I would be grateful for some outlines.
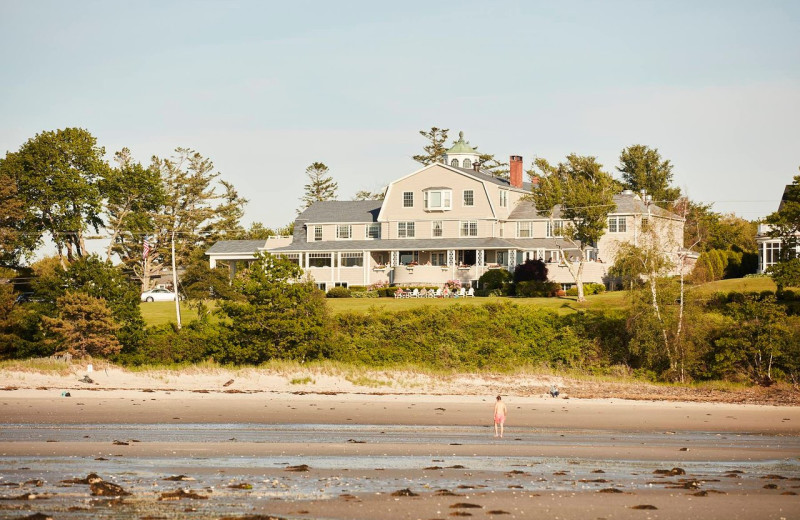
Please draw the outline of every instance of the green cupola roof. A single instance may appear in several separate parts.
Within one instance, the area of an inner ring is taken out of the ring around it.
[[[473,148],[471,146],[468,141],[464,141],[463,131],[459,131],[459,140],[455,142],[451,148],[447,150],[446,154],[476,154],[477,156],[477,151]]]

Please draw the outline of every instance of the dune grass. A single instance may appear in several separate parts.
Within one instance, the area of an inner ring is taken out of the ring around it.
[[[72,371],[72,364],[68,362],[49,358],[29,358],[31,359],[9,360],[0,361],[0,371],[6,371],[40,373],[55,373],[59,375],[69,375]]]

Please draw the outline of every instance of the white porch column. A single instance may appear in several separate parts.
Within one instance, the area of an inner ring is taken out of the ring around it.
[[[517,251],[514,249],[509,249],[508,252],[508,270],[512,272],[515,270],[516,264],[516,257]]]
[[[210,256],[209,259],[209,266],[212,270],[216,268],[216,258],[212,256]]]
[[[337,275],[340,263],[340,252],[332,253],[329,253],[331,261],[331,280],[335,282],[339,280],[339,278]]]
[[[370,269],[370,259],[369,261],[370,256],[367,251],[362,251],[363,275],[363,285],[369,285],[370,281],[369,277]]]
[[[761,253],[760,264],[761,270],[760,268],[760,273],[764,273],[766,270],[766,242],[762,242],[761,247]]]

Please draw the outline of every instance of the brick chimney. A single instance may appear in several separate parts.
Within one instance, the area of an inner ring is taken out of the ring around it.
[[[522,156],[512,155],[510,158],[510,182],[511,186],[519,188],[523,188],[523,161]]]

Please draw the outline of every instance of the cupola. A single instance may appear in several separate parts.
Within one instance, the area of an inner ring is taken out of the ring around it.
[[[464,133],[460,130],[458,142],[457,140],[451,148],[446,151],[444,156],[445,164],[466,169],[473,169],[479,161],[479,154],[468,142],[464,140]]]

